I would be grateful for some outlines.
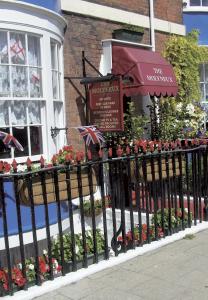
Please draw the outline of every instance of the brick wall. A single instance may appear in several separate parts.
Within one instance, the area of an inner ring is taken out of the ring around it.
[[[154,9],[155,17],[161,19],[182,24],[182,0],[154,0]],[[149,16],[149,0],[95,0],[86,0],[86,1],[98,4],[125,10]]]
[[[182,24],[182,0],[154,0],[154,11],[155,17],[161,19],[166,20],[177,23]]]
[[[68,23],[68,28],[65,35],[64,50],[64,61],[65,75],[74,76],[82,76],[82,51],[85,50],[85,55],[90,61],[94,65],[99,69],[100,61],[102,52],[101,41],[105,39],[112,39],[112,30],[122,27],[120,24],[113,23],[101,20],[76,15],[66,14],[64,16]],[[65,79],[65,92],[66,114],[67,127],[72,127],[81,124],[85,125],[84,112],[84,106],[80,97],[71,85]],[[145,30],[142,43],[149,44],[149,31]],[[91,68],[86,65],[87,75],[90,76],[98,76]],[[82,85],[80,85],[79,80],[73,80],[73,81],[84,96],[84,89]],[[76,136],[71,130],[70,134],[70,142],[77,143]]]
[[[64,17],[65,17],[68,23],[68,27],[65,35],[64,50],[64,59],[65,75],[74,76],[82,76],[82,51],[85,50],[85,56],[99,69],[102,51],[101,41],[105,39],[112,39],[112,31],[123,26],[120,24],[94,18],[87,17],[79,15],[65,13]],[[67,127],[73,127],[81,124],[85,125],[84,112],[84,107],[85,107],[81,98],[71,85],[65,79],[65,92],[66,114]],[[110,1],[106,0],[94,0],[90,2],[102,3],[100,2],[117,7],[121,1],[124,9],[124,7],[129,3],[128,9],[133,9],[130,3],[142,2],[140,1],[122,1],[114,0]],[[161,32],[156,32],[156,50],[161,52],[164,48],[164,44],[169,35]],[[172,1],[164,0],[156,0],[156,18],[159,14],[163,14],[164,19],[169,18],[169,14],[160,7],[158,3],[166,3],[165,7],[168,8],[167,3]],[[80,139],[77,141],[77,135],[74,130],[70,131],[70,142],[79,144]],[[176,11],[181,1],[175,0],[174,1],[177,5],[172,8],[173,13],[170,17],[176,21],[177,17]],[[148,44],[150,43],[149,38],[149,30],[146,29],[141,43]],[[79,80],[74,80],[74,82],[84,96],[84,88],[79,84]],[[91,68],[87,67],[87,75],[90,76],[96,75],[94,71]],[[178,16],[178,23],[180,19]],[[143,2],[149,2],[147,1],[142,1]]]

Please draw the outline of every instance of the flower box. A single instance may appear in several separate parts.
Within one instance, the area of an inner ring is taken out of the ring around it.
[[[41,179],[38,175],[32,178],[33,199],[35,205],[39,205],[44,204],[43,190],[42,189]],[[55,188],[54,178],[52,173],[48,173],[45,178],[45,182],[47,197],[47,203],[51,203],[56,201]],[[58,181],[59,195],[60,201],[64,201],[68,199],[67,184],[66,173],[58,173]],[[25,205],[30,205],[30,200],[26,180],[20,180],[18,190],[20,198],[21,203]],[[70,173],[71,196],[71,200],[79,197],[78,179],[76,170],[72,170]],[[81,172],[82,184],[82,196],[86,196],[90,194],[90,191],[88,175],[88,168],[83,168]],[[92,189],[94,194],[97,186],[97,182],[96,177],[93,171],[92,177],[93,185]]]

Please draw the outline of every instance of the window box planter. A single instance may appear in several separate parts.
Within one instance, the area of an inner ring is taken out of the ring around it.
[[[112,35],[113,37],[113,39],[115,39],[127,41],[138,43],[142,40],[144,32],[140,31],[136,31],[124,28],[122,29],[118,29],[114,30]]]
[[[33,197],[35,205],[39,205],[44,204],[43,192],[42,191],[41,179],[38,175],[32,178]],[[56,201],[55,190],[54,178],[52,173],[46,174],[45,184],[46,182],[47,203],[51,203]],[[60,201],[64,201],[68,199],[66,173],[58,173],[58,179],[59,195]],[[79,193],[77,175],[77,170],[71,170],[70,173],[71,197],[72,199],[79,198]],[[20,199],[22,204],[29,206],[30,202],[26,181],[21,180],[19,184],[19,193]],[[86,196],[90,194],[89,182],[88,177],[88,168],[83,168],[81,172],[82,184],[82,196]],[[93,182],[93,192],[95,192],[97,184],[95,173],[93,172],[92,178]]]

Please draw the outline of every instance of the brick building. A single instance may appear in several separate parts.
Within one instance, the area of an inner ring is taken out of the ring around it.
[[[0,139],[0,158],[12,161],[14,157],[19,162],[24,162],[29,155],[35,162],[42,155],[48,159],[66,143],[65,127],[69,127],[68,136],[68,142],[79,143],[75,139],[78,135],[72,128],[85,123],[85,105],[82,98],[67,80],[64,81],[64,76],[77,77],[83,77],[82,51],[85,51],[85,57],[104,75],[111,73],[113,66],[117,68],[112,50],[116,44],[122,49],[135,49],[137,56],[131,55],[132,59],[136,65],[135,59],[140,59],[147,52],[138,52],[139,48],[154,54],[151,50],[161,52],[170,33],[185,35],[185,28],[182,24],[182,0],[173,1],[167,0],[94,0],[89,1],[79,0],[50,0],[46,1],[36,0],[5,0],[0,2],[1,19],[0,24],[0,130],[13,135],[19,140],[25,150],[8,149]],[[112,39],[113,33],[116,29],[123,28],[127,24],[138,26],[143,34],[142,39],[138,42],[130,42]],[[148,92],[144,95],[132,96],[138,110],[145,110],[149,100]],[[84,87],[80,83],[80,79],[72,79],[76,87],[85,95]],[[86,64],[86,76],[97,76],[96,72]],[[148,54],[153,66],[155,60],[161,59]],[[53,128],[62,128],[55,137]],[[122,65],[127,57],[124,56],[124,60],[116,61]]]
[[[85,50],[85,55],[95,67],[99,69],[101,73],[105,75],[106,73],[111,71],[112,66],[110,62],[112,60],[111,49],[112,43],[116,43],[124,46],[126,45],[144,49],[162,52],[164,45],[170,34],[174,34],[185,35],[185,28],[182,24],[182,0],[173,1],[167,0],[133,0],[129,1],[115,0],[97,0],[83,1],[79,0],[75,1],[66,0],[62,0],[61,5],[62,13],[68,24],[65,34],[64,49],[64,65],[65,75],[74,77],[83,75],[82,64],[82,51]],[[66,120],[68,127],[76,126],[85,122],[83,112],[84,106],[78,94],[67,80],[65,82],[65,98]],[[114,30],[125,27],[125,24],[129,24],[139,26],[143,28],[144,32],[142,39],[139,43],[124,42],[112,40],[112,34]],[[87,76],[96,76],[95,72],[91,68],[87,66]],[[73,80],[77,87],[84,93],[83,87],[79,84],[79,80]],[[142,107],[143,111],[148,101],[147,97],[143,97],[144,103]],[[142,103],[137,101],[134,103]]]

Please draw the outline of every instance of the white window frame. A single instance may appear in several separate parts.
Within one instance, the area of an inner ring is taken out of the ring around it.
[[[42,35],[38,35],[34,33],[23,31],[12,30],[8,29],[6,30],[0,29],[1,32],[5,32],[7,37],[7,47],[8,63],[0,63],[1,66],[7,66],[9,71],[9,96],[0,96],[0,101],[4,101],[8,102],[9,120],[9,124],[5,125],[4,124],[0,124],[1,129],[8,128],[11,135],[12,133],[12,128],[19,128],[23,127],[23,126],[27,128],[28,148],[28,156],[35,160],[39,159],[39,158],[44,152],[42,145],[42,150],[40,154],[36,155],[32,155],[31,150],[30,131],[30,127],[37,126],[41,128],[41,137],[43,142],[43,131],[44,123],[43,125],[44,115],[44,111],[45,111],[43,103],[45,103],[45,99],[43,97],[43,91],[42,84],[43,86],[42,73],[42,62],[43,60],[41,55]],[[29,110],[26,104],[26,122],[21,124],[15,124],[17,125],[12,124],[11,107],[11,101],[14,101],[14,104],[17,101],[29,101],[34,102],[39,101],[41,102],[40,117],[40,123],[36,124],[31,124],[27,121],[29,121]],[[26,58],[24,64],[16,64],[12,63],[11,58],[10,48],[11,34],[19,34],[23,35],[25,40]],[[27,79],[27,96],[13,96],[14,90],[13,91],[12,70],[13,67],[22,67],[26,69]],[[40,64],[41,65],[37,66],[29,64],[28,51],[28,36],[33,36],[39,38],[40,54]],[[41,93],[40,97],[31,97],[30,78],[30,72],[31,68],[40,70],[40,77]],[[14,150],[12,147],[11,152],[11,158],[6,158],[6,160],[11,160],[15,158],[20,162],[27,157],[23,156],[19,157],[14,157]]]
[[[183,5],[184,3],[185,8],[190,8],[191,10],[191,8],[195,9],[199,8],[198,9],[206,8],[204,9],[208,8],[208,5],[203,5],[203,0],[200,0],[200,5],[193,5],[189,4],[191,3],[191,0],[183,0]]]

